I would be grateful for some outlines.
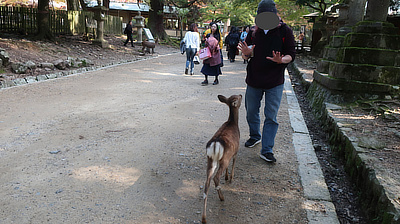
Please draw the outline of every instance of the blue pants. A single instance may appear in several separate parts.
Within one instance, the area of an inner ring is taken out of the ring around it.
[[[250,134],[250,138],[263,141],[262,142],[261,154],[272,153],[276,134],[278,129],[279,125],[277,121],[277,116],[280,105],[283,92],[284,84],[278,86],[271,89],[260,89],[247,86],[245,97],[245,105],[247,113],[246,117],[249,127]],[[264,112],[265,118],[263,127],[262,136],[260,130],[260,114],[261,100],[265,94],[265,103]]]
[[[193,73],[194,65],[193,59],[197,52],[197,48],[193,48],[189,47],[190,48],[186,48],[186,53],[187,59],[186,64],[186,68],[189,68],[189,63],[191,67],[190,68],[190,73]]]

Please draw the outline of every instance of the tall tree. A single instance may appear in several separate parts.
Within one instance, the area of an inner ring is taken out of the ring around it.
[[[295,3],[301,6],[305,6],[315,10],[322,13],[324,16],[327,8],[337,3],[341,2],[341,0],[293,0],[297,2]]]
[[[150,2],[150,6],[151,8],[149,12],[148,25],[154,36],[164,40],[167,38],[167,34],[166,34],[163,21],[164,19],[164,0],[151,0]]]
[[[366,20],[381,21],[386,21],[388,13],[388,9],[390,5],[390,0],[368,0],[368,3],[366,11],[366,17],[365,15]]]
[[[79,0],[81,6],[83,10],[87,10],[87,5],[88,3],[84,0]]]
[[[41,40],[43,39],[47,39],[51,40],[55,39],[51,32],[50,28],[49,13],[49,0],[39,0],[38,3],[37,23],[38,31],[36,38]]]
[[[275,0],[277,9],[278,9],[279,15],[282,17],[283,21],[292,27],[299,27],[303,25],[307,24],[307,20],[303,18],[303,15],[309,14],[311,10],[307,7],[301,7],[294,2],[295,1],[285,0]]]
[[[68,0],[66,1],[67,5],[67,10],[70,11],[78,11],[79,9],[79,0]]]
[[[163,22],[164,18],[164,6],[173,6],[181,9],[188,8],[190,12],[189,14],[192,14],[190,18],[193,19],[198,18],[198,15],[196,15],[198,12],[196,5],[203,0],[150,0],[150,6],[151,8],[149,14],[148,25],[152,32],[155,36],[161,39],[165,39],[167,38],[167,34],[166,34]]]

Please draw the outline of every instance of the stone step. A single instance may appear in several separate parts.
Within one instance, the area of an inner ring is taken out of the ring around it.
[[[330,40],[329,46],[334,48],[338,48],[341,47],[344,42],[345,38],[345,36],[332,36],[331,35]]]
[[[380,83],[395,85],[400,85],[400,67],[388,66],[380,66],[355,64],[341,63],[333,61],[326,62],[323,63],[328,63],[329,71],[328,73],[333,77],[341,79],[367,82]]]
[[[388,22],[368,21],[363,21],[358,23],[357,23],[355,27],[353,27],[353,32],[356,33],[366,33],[375,34],[379,33],[392,35],[396,35],[398,32],[398,28],[394,26],[394,24]]]
[[[322,59],[324,60],[319,60],[317,63],[317,71],[321,72],[322,73],[329,73],[329,66],[331,61],[332,63],[332,60],[328,60]]]
[[[343,42],[343,46],[346,47],[352,47],[373,48],[387,49],[396,50],[400,50],[400,35],[377,34],[355,33],[350,33],[345,37],[345,41]]]
[[[326,60],[336,60],[337,54],[339,50],[339,48],[327,47],[325,47],[323,51],[323,56],[322,58]]]
[[[382,66],[400,66],[400,50],[378,49],[368,48],[346,47],[342,47],[338,52],[336,59],[336,61],[344,63],[360,64],[364,64]]]
[[[313,76],[313,81],[323,86],[331,91],[333,97],[331,102],[353,102],[358,99],[368,99],[372,97],[376,99],[384,99],[388,95],[396,91],[392,85],[387,84],[366,82],[351,80],[345,80],[347,79],[333,77],[327,74],[319,72],[315,70]]]

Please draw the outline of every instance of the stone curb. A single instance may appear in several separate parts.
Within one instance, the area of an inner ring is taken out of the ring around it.
[[[334,148],[334,150],[344,157],[347,170],[354,180],[356,184],[361,191],[361,200],[370,218],[379,220],[383,223],[391,223],[400,224],[400,195],[399,197],[400,187],[399,180],[392,180],[395,182],[391,184],[385,183],[389,180],[394,178],[386,178],[391,175],[382,170],[375,170],[374,159],[367,155],[367,151],[358,146],[359,139],[353,137],[349,137],[348,132],[350,131],[339,118],[334,117],[332,111],[340,108],[340,106],[324,102],[320,112],[321,116],[321,120],[326,127],[326,129],[330,135],[330,143]],[[289,69],[294,72],[297,77],[301,79],[301,83],[308,87],[312,84],[304,79],[304,74],[300,72],[295,63],[291,63]]]
[[[50,74],[34,76],[28,76],[24,78],[20,78],[12,80],[10,80],[0,81],[0,90],[6,88],[14,87],[32,83],[44,81],[52,79],[59,78],[71,75],[79,74],[91,71],[94,71],[104,69],[109,67],[116,66],[124,64],[132,63],[145,60],[152,58],[158,57],[163,55],[159,55],[157,56],[148,56],[138,57],[132,60],[126,60],[117,62],[113,62],[106,64],[97,66],[87,67],[80,68],[71,70],[55,72]]]
[[[300,82],[307,90],[310,86],[312,81],[310,81],[310,78],[299,70],[295,63],[295,62],[288,64],[288,68],[290,71],[295,73],[297,77],[299,77]]]
[[[316,156],[308,130],[301,112],[301,110],[297,100],[296,95],[292,87],[287,69],[285,72],[285,93],[287,97],[289,115],[290,121],[293,131],[293,143],[299,166],[298,169],[306,201],[303,203],[307,213],[307,217],[310,224],[318,224],[322,223],[327,224],[339,224],[334,204],[333,204],[317,157]]]

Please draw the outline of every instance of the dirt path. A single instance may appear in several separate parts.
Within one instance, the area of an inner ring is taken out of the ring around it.
[[[33,84],[0,90],[1,99],[0,116],[0,223],[200,223],[206,162],[205,153],[205,144],[221,124],[228,118],[228,108],[217,100],[217,95],[245,94],[245,67],[240,60],[234,63],[226,63],[219,85],[201,86],[200,66],[196,67],[194,76],[183,76],[185,58],[178,53],[172,55]],[[278,161],[275,165],[268,165],[258,157],[259,146],[249,150],[243,146],[248,135],[244,104],[240,110],[241,145],[234,182],[229,184],[222,180],[222,186],[226,201],[220,202],[212,186],[208,202],[208,223],[307,223],[306,213],[303,207],[303,193],[299,178],[296,158],[291,140],[292,130],[289,123],[287,107],[283,106],[279,114],[280,127],[275,148]],[[285,96],[282,105],[287,105]]]

